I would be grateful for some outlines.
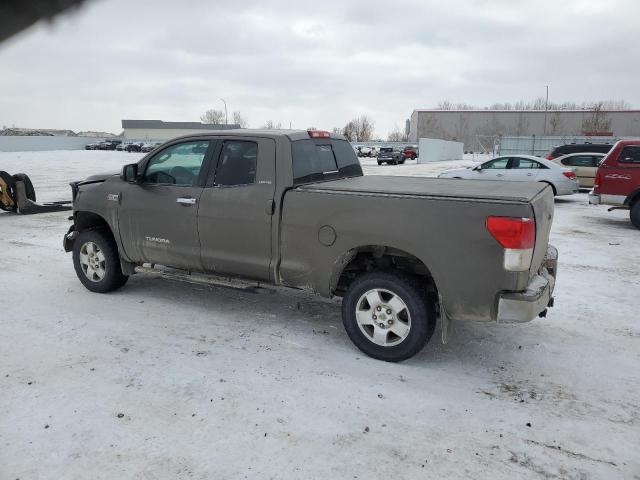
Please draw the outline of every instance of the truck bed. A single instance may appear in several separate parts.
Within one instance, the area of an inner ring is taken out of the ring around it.
[[[373,194],[422,196],[434,198],[459,199],[466,199],[521,203],[531,202],[547,186],[542,183],[533,183],[500,181],[440,179],[434,178],[418,177],[385,176],[372,175],[305,185],[297,187],[302,190],[331,191],[358,194]]]

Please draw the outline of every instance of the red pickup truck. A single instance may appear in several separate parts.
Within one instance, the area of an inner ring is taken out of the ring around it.
[[[633,225],[640,230],[640,140],[622,140],[617,142],[601,163],[597,171],[594,183],[594,187],[589,194],[589,203],[610,205],[615,209],[628,209],[630,213],[630,218]]]

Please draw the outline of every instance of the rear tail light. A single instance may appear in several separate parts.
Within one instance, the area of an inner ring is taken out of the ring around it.
[[[554,158],[553,154],[548,154],[546,158],[548,160],[553,160]]]
[[[312,130],[308,130],[309,137],[312,138],[330,138],[330,133],[327,131]]]
[[[602,178],[600,169],[599,168],[596,172],[596,175],[594,181],[594,190],[599,188],[601,183]]]
[[[576,174],[572,171],[567,171],[563,172],[563,175],[571,180],[575,180],[576,178]]]
[[[512,217],[500,217],[492,216],[487,218],[486,223],[486,228],[496,241],[505,249],[503,266],[506,270],[513,271],[524,271],[529,269],[532,261],[535,242],[535,220],[530,218]]]

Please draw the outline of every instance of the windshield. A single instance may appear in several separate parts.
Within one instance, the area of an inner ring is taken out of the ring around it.
[[[292,142],[292,165],[294,185],[332,180],[349,177],[363,175],[361,166],[350,144],[346,140],[328,139],[306,139]]]

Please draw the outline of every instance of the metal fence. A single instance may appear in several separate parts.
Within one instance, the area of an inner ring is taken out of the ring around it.
[[[494,150],[494,154],[499,155],[522,154],[540,156],[544,156],[557,146],[574,143],[612,144],[619,141],[620,137],[608,136],[533,136],[500,136],[495,139]]]

